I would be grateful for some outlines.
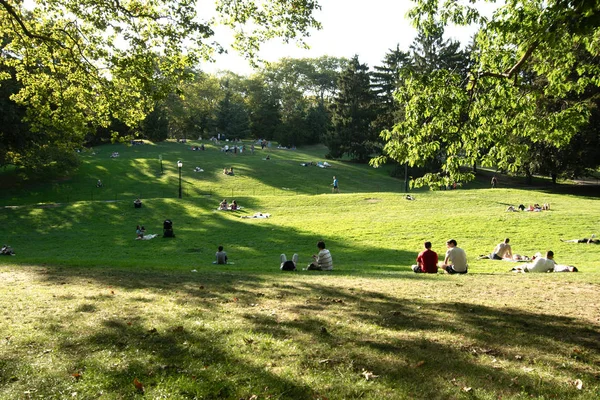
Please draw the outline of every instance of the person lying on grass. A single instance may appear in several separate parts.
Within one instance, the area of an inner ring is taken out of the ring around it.
[[[281,254],[280,257],[280,269],[283,271],[295,271],[298,260],[298,254],[294,254],[292,258],[292,260],[287,260],[287,258],[285,254]]]
[[[4,244],[0,250],[0,255],[14,256],[15,254],[11,246],[5,245]]]
[[[596,244],[600,244],[600,240],[596,239],[595,238],[595,234],[593,234],[592,233],[591,238],[575,239],[567,240],[559,239],[563,242],[568,243],[579,243]]]
[[[546,252],[546,257],[536,256],[533,262],[518,267],[514,267],[511,271],[515,272],[553,272],[556,264],[554,260],[554,254],[551,250]]]
[[[509,243],[510,239],[506,238],[503,242],[498,244],[490,255],[482,255],[477,259],[490,259],[495,260],[512,259],[512,251],[511,247]]]
[[[324,241],[320,240],[317,244],[317,247],[319,250],[318,254],[313,254],[313,262],[307,266],[306,270],[314,270],[329,271],[333,270],[332,257],[330,253],[326,248]]]

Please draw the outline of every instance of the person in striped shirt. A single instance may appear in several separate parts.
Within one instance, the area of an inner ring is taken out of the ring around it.
[[[324,241],[320,240],[317,244],[319,250],[318,254],[312,256],[314,261],[305,269],[308,270],[319,270],[328,271],[333,270],[332,258],[331,254],[325,245]]]

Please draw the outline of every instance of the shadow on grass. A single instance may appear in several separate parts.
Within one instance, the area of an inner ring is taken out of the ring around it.
[[[370,288],[367,283],[356,282],[356,287],[339,287],[330,281],[321,283],[317,274],[312,281],[220,272],[202,272],[192,278],[169,273],[87,270],[47,269],[42,284],[77,285],[77,280],[103,285],[117,293],[144,290],[132,298],[125,315],[103,319],[88,332],[82,333],[71,327],[64,327],[57,346],[63,351],[77,354],[70,361],[69,370],[84,371],[85,380],[94,383],[82,388],[99,387],[117,396],[132,396],[135,392],[131,382],[137,377],[154,397],[164,394],[174,398],[249,398],[253,395],[291,399],[312,399],[334,393],[331,398],[418,398],[437,399],[469,397],[518,397],[569,398],[578,393],[568,379],[583,379],[588,391],[598,390],[596,365],[600,360],[600,327],[571,317],[532,312],[513,307],[493,307],[461,301],[439,302],[413,298],[400,290],[396,295]],[[75,308],[73,324],[100,310],[115,299],[110,295],[91,295]],[[173,311],[157,318],[144,312],[144,305],[171,300]],[[1,381],[10,384],[10,369],[20,370],[21,359],[4,360]],[[37,328],[54,335],[57,325],[50,320],[47,327]],[[366,370],[379,376],[369,383],[361,376]],[[398,279],[398,286],[410,285],[409,281]],[[415,280],[429,278],[410,275]]]

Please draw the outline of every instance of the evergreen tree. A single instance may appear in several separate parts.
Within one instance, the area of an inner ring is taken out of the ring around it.
[[[410,46],[412,57],[412,68],[416,73],[427,74],[439,70],[447,70],[458,74],[463,77],[467,76],[469,64],[467,54],[460,50],[460,42],[448,39],[444,41],[444,30],[442,26],[437,26],[429,32],[419,32],[418,35]]]
[[[332,157],[339,157],[345,154],[361,162],[366,161],[374,149],[376,134],[371,126],[375,118],[375,111],[374,104],[375,96],[371,88],[370,76],[367,65],[359,63],[358,56],[354,56],[349,63],[348,67],[340,76],[338,83],[338,92],[334,99],[332,107],[332,129],[326,139],[326,144]]]
[[[217,116],[217,128],[220,134],[224,134],[226,138],[231,139],[242,138],[247,137],[250,131],[248,115],[245,107],[243,103],[234,99],[231,90],[228,89],[228,84],[226,83],[226,89],[225,96],[218,105]]]

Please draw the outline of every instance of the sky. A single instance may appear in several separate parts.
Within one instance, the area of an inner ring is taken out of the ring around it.
[[[371,68],[380,64],[387,51],[394,48],[399,44],[401,50],[408,51],[410,45],[418,33],[405,16],[414,3],[408,0],[320,0],[322,9],[315,14],[316,19],[322,23],[322,30],[313,31],[306,41],[311,48],[307,50],[299,48],[293,43],[286,44],[273,41],[264,44],[259,54],[262,59],[272,62],[284,57],[293,58],[315,58],[325,55],[350,58],[357,54],[361,63],[365,63]],[[216,63],[203,63],[200,68],[208,72],[216,72],[220,70],[229,70],[239,74],[248,75],[252,73],[252,69],[246,60],[236,54],[234,50],[228,49],[229,55],[216,55]],[[467,43],[474,32],[474,28],[454,27],[446,30],[446,37]],[[231,42],[231,34],[227,29],[218,27],[215,29],[217,41],[224,45]]]

